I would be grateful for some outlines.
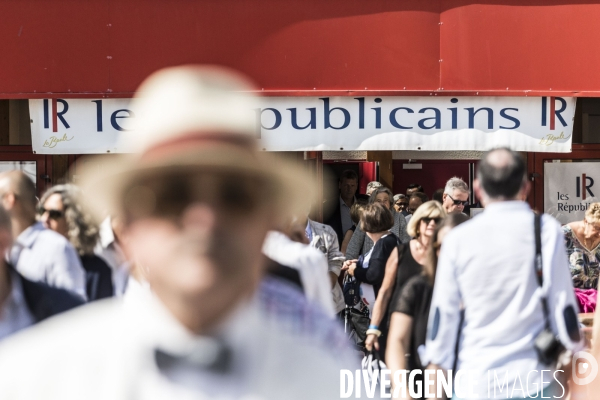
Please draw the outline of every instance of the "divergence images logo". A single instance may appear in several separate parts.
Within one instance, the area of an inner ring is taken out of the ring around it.
[[[584,173],[580,177],[576,177],[576,197],[581,197],[582,200],[586,200],[587,194],[594,198],[594,193],[590,189],[594,184],[594,179],[588,176]]]
[[[572,374],[573,382],[578,385],[586,385],[590,383],[594,380],[598,373],[598,364],[595,358],[590,354],[581,350],[573,355],[572,364]]]

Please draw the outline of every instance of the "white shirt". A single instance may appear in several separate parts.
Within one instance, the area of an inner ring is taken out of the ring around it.
[[[326,255],[328,264],[328,271],[339,277],[342,265],[345,258],[339,249],[339,244],[337,236],[333,228],[327,225],[316,222],[309,219],[307,228],[310,232],[310,246],[317,249]],[[342,290],[339,284],[336,283],[331,291],[335,312],[338,313],[345,309],[345,304]]]
[[[112,271],[112,276],[114,292],[115,296],[120,297],[125,293],[129,279],[129,265],[121,248],[117,242],[111,224],[110,217],[106,217],[100,225],[100,239],[95,249],[95,254],[102,258],[110,267]]]
[[[267,234],[263,247],[263,254],[280,264],[293,268],[299,271],[305,295],[308,300],[318,303],[322,307],[323,311],[326,315],[334,316],[334,309],[330,286],[330,279],[328,275],[328,268],[327,259],[325,255],[316,249],[304,244],[295,242],[282,233],[274,231],[272,231]]]
[[[265,318],[253,301],[246,301],[215,330],[215,337],[195,336],[176,321],[157,298],[149,296],[136,296],[123,303],[121,299],[102,300],[50,319],[6,340],[0,344],[0,392],[3,398],[15,400],[30,399],[60,400],[191,399],[299,399],[329,400],[340,396],[340,369],[355,369],[354,361],[342,356],[329,355],[316,346],[301,342],[282,332],[276,322]],[[186,356],[196,364],[204,362],[216,348],[216,340],[227,343],[232,355],[232,368],[228,373],[219,374],[204,368],[191,368],[185,365],[175,366],[169,371],[160,371],[155,356],[156,348],[171,354]]]
[[[567,348],[577,349],[580,344],[570,339],[562,316],[566,307],[571,306],[578,313],[560,224],[550,216],[544,214],[542,222],[543,291],[539,286],[534,270],[535,243],[534,238],[534,215],[526,202],[509,201],[489,204],[483,213],[455,228],[444,239],[438,265],[429,317],[426,353],[429,361],[446,369],[452,369],[459,320],[460,304],[464,304],[465,314],[459,351],[458,370],[475,371],[475,394],[486,399],[496,386],[496,398],[508,398],[505,385],[503,393],[498,385],[503,383],[507,374],[510,390],[518,378],[526,389],[528,378],[531,392],[553,382],[552,373],[546,372],[542,386],[540,371],[552,369],[539,362],[533,346],[534,337],[545,327],[540,297],[543,292],[547,297],[552,328]],[[459,398],[468,398],[469,383],[467,378],[458,381]],[[526,397],[526,393],[517,390],[513,397]],[[440,321],[436,334],[435,319]],[[529,371],[539,371],[528,376]],[[494,371],[498,379],[494,383]]]
[[[34,324],[35,320],[28,307],[25,299],[21,282],[14,273],[10,273],[11,287],[11,292],[0,309],[0,340]]]
[[[11,263],[20,274],[31,281],[42,282],[54,287],[65,289],[75,293],[86,300],[86,282],[85,273],[78,255],[76,251],[66,238],[51,230],[44,228],[41,222],[37,222],[22,232],[17,238],[10,251],[9,258]]]

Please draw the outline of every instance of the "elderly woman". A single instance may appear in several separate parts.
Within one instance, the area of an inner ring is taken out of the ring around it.
[[[77,251],[79,255],[86,274],[86,289],[88,301],[90,301],[113,296],[112,272],[109,266],[100,258],[93,253],[99,237],[99,226],[93,222],[91,215],[84,211],[80,198],[79,189],[73,185],[56,185],[45,193],[40,201],[39,213],[41,221],[47,229],[53,230],[67,238]]]
[[[387,188],[381,187],[375,190],[374,190],[369,199],[369,204],[379,203],[390,210],[394,218],[394,224],[391,230],[403,243],[408,242],[410,238],[406,231],[406,221],[403,215],[397,212],[393,207],[393,193]],[[373,241],[358,227],[357,227],[348,245],[346,252],[346,260],[356,260],[360,254],[366,254],[373,246]]]
[[[381,334],[380,325],[385,327],[384,317],[387,313],[388,305],[392,296],[396,299],[401,295],[404,284],[412,277],[422,273],[424,265],[428,256],[428,252],[431,245],[431,241],[437,225],[446,215],[445,210],[438,201],[428,201],[417,209],[408,225],[408,234],[414,237],[410,242],[393,250],[386,264],[384,279],[378,294],[372,314],[371,324],[365,344],[369,350],[374,345],[379,348],[386,344],[376,340]]]
[[[563,226],[563,230],[574,288],[576,289],[581,311],[592,312],[595,307],[595,300],[598,286],[600,267],[600,203],[594,203],[589,206],[586,212],[583,220],[570,223]]]
[[[385,266],[391,252],[396,248],[398,237],[389,231],[392,227],[394,222],[393,216],[390,210],[378,203],[366,205],[361,214],[360,221],[360,229],[375,243],[371,250],[359,258],[358,262],[352,261],[346,261],[343,266],[342,270],[348,270],[349,274],[355,277],[360,281],[373,286],[374,293],[373,300],[369,302],[368,306],[372,307],[374,303],[374,298],[378,293],[384,277],[385,271]]]

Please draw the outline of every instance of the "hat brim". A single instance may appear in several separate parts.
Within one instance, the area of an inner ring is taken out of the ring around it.
[[[301,166],[268,153],[255,151],[229,144],[215,144],[207,146],[193,146],[169,155],[162,155],[156,158],[145,158],[135,154],[125,154],[89,157],[81,161],[76,172],[76,179],[83,189],[87,203],[94,214],[100,218],[106,215],[119,215],[122,211],[124,192],[140,178],[166,173],[205,173],[226,172],[238,177],[249,176],[257,177],[268,180],[274,189],[272,195],[264,201],[271,202],[269,209],[282,216],[306,212],[314,200],[315,186],[308,175]]]

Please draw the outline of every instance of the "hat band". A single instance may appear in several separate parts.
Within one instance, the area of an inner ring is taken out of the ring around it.
[[[250,153],[253,147],[251,138],[241,136],[238,134],[208,133],[193,133],[167,141],[161,142],[149,148],[141,154],[141,161],[152,162],[171,156],[175,154],[188,151],[192,148],[205,147],[210,147],[218,145],[224,145],[235,146],[244,149]]]

